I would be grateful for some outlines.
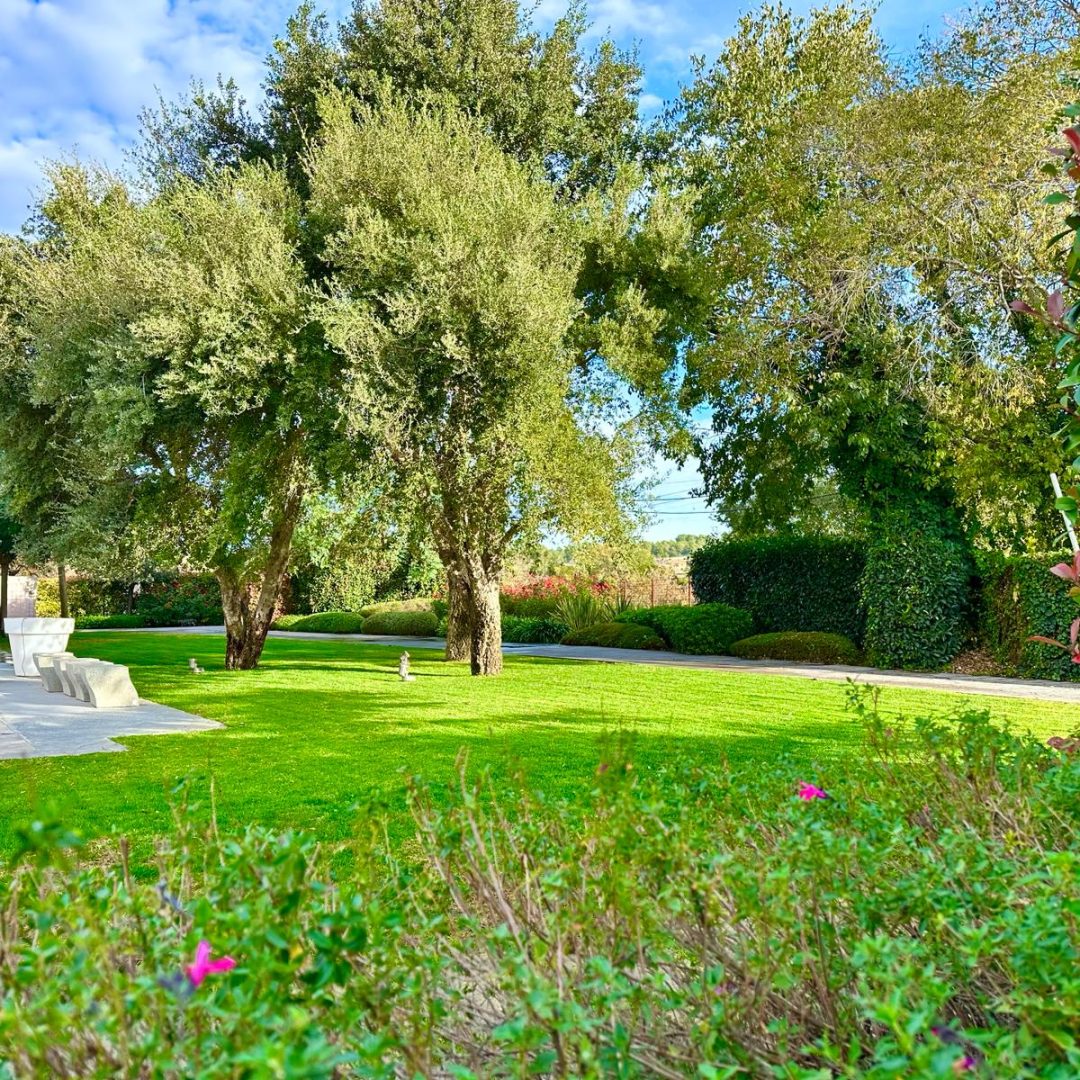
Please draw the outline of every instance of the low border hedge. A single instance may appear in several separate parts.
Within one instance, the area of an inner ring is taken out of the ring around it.
[[[434,637],[438,628],[438,617],[430,610],[394,610],[378,612],[363,619],[362,630],[364,634],[422,637]]]
[[[755,635],[735,642],[731,648],[732,654],[743,659],[767,659],[806,663],[860,665],[863,659],[861,652],[851,640],[843,635],[820,632],[799,632],[787,631]]]
[[[655,630],[647,626],[622,620],[595,624],[567,634],[562,640],[562,644],[567,645],[633,649],[664,650],[668,648],[666,643]]]
[[[749,636],[753,630],[753,619],[748,612],[720,603],[703,603],[694,605],[670,605],[630,610],[618,616],[618,621],[648,626],[661,636],[667,645],[677,652],[694,655],[727,654],[733,642]]]

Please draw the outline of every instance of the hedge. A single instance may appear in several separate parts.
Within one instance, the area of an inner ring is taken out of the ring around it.
[[[502,641],[514,643],[537,643],[541,644],[558,643],[566,636],[569,630],[566,624],[556,619],[502,615]]]
[[[618,621],[648,626],[657,632],[670,647],[677,652],[691,654],[727,654],[735,641],[749,636],[753,629],[753,620],[748,612],[720,603],[701,603],[694,605],[669,605],[631,610],[618,616]]]
[[[1068,595],[1065,583],[1048,572],[1051,565],[1071,558],[1069,552],[1034,556],[1003,557],[995,555],[983,556],[980,562],[980,608],[979,641],[1009,673],[1020,677],[1062,680],[1080,680],[1080,665],[1073,664],[1066,652],[1028,639],[1036,634],[1067,642],[1071,623],[1080,613],[1080,609]]]
[[[294,631],[333,633],[363,633],[364,619],[358,612],[322,612],[304,616],[283,616],[278,618],[273,625],[275,629]]]
[[[621,621],[596,624],[574,631],[566,635],[561,642],[565,645],[586,646],[596,646],[614,648],[663,650],[669,647],[654,629],[644,625]]]
[[[731,649],[733,655],[747,659],[767,659],[824,664],[838,664],[857,665],[862,662],[861,652],[851,640],[843,635],[818,632],[777,632],[755,635],[735,642]]]
[[[963,648],[969,627],[974,569],[966,549],[959,543],[925,530],[896,530],[870,550],[860,586],[867,613],[865,649],[873,666],[936,671],[946,666]]]
[[[359,608],[359,614],[365,618],[373,615],[391,612],[428,612],[433,610],[433,599],[429,597],[415,597],[407,599],[377,602]]]
[[[108,615],[95,615],[89,614],[76,616],[75,621],[75,629],[80,630],[107,629],[121,629],[140,628],[148,625],[146,620],[142,616],[122,614]]]
[[[789,631],[816,631],[842,634],[859,643],[863,639],[865,620],[858,584],[865,565],[865,545],[853,540],[811,535],[712,541],[692,554],[690,562],[690,580],[695,595],[701,603],[721,602],[749,612],[760,632]]]
[[[398,610],[380,612],[370,615],[363,620],[362,629],[363,634],[426,637],[435,636],[438,628],[438,618],[433,611],[418,611]]]

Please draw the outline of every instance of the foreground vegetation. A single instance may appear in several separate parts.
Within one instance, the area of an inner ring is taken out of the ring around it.
[[[95,837],[114,833],[131,839],[138,872],[145,872],[152,837],[170,830],[169,794],[180,781],[189,780],[206,817],[212,779],[219,826],[231,832],[255,823],[274,828],[304,828],[333,845],[347,840],[371,800],[388,808],[395,842],[409,834],[404,798],[405,776],[447,777],[463,748],[473,768],[490,766],[502,782],[521,768],[530,782],[554,797],[574,798],[590,784],[604,747],[623,735],[633,740],[636,768],[646,773],[680,761],[750,767],[787,758],[800,769],[828,764],[830,777],[847,770],[846,760],[862,744],[861,730],[848,711],[844,684],[720,672],[509,657],[503,680],[469,680],[467,666],[446,663],[435,652],[412,651],[413,684],[396,678],[400,648],[343,642],[271,639],[259,670],[239,676],[222,669],[221,637],[156,634],[76,634],[71,641],[76,652],[129,664],[142,696],[224,722],[224,730],[186,735],[129,738],[125,754],[0,762],[0,853],[10,853],[18,843],[16,829],[35,813]],[[979,698],[976,706],[990,709],[995,719],[1045,737],[1064,734],[1060,703]],[[966,705],[957,695],[890,688],[881,698],[886,715],[949,715]],[[186,669],[192,655],[208,672],[198,677]]]
[[[414,839],[400,851],[386,845],[381,815],[362,818],[348,833],[353,862],[336,872],[311,836],[238,825],[203,836],[186,793],[177,793],[175,831],[160,852],[156,886],[133,877],[123,843],[86,854],[60,826],[27,835],[21,868],[0,886],[0,1059],[12,1075],[164,1075],[718,1077],[1073,1077],[1080,1068],[1080,943],[1076,904],[1080,757],[997,732],[981,714],[911,727],[867,712],[860,717],[863,752],[845,761],[776,760],[652,769],[613,746],[565,798],[530,794],[531,786],[465,782],[448,796],[414,785],[409,798]],[[268,664],[300,660],[291,649]]]

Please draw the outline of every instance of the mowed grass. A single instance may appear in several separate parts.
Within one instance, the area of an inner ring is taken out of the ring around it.
[[[372,801],[388,806],[397,838],[408,835],[405,789],[409,774],[444,786],[453,782],[458,754],[467,751],[469,768],[490,768],[496,780],[520,769],[531,787],[562,797],[591,784],[606,744],[627,737],[638,771],[678,762],[730,763],[739,769],[790,759],[792,771],[827,777],[854,766],[863,731],[848,709],[845,684],[739,673],[509,657],[502,677],[473,679],[463,665],[446,664],[438,653],[411,650],[415,682],[399,682],[396,665],[402,648],[349,642],[270,639],[259,669],[239,674],[222,670],[223,638],[214,636],[83,632],[71,639],[74,652],[127,663],[142,696],[223,722],[226,728],[212,732],[123,738],[127,753],[0,762],[0,855],[15,849],[17,828],[38,816],[54,818],[91,836],[127,835],[142,860],[150,853],[152,838],[170,831],[176,786],[187,779],[201,816],[207,814],[212,777],[219,828],[234,831],[252,823],[312,830],[331,843],[348,839]],[[882,691],[881,710],[889,715],[946,716],[971,708],[989,711],[998,720],[1045,737],[1063,731],[1063,706],[1057,703],[959,695],[896,688]],[[193,655],[207,672],[192,676],[186,666]]]

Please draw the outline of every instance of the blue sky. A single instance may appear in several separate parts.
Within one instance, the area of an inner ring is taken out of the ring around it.
[[[42,162],[77,154],[118,167],[136,133],[140,109],[155,102],[159,91],[167,97],[178,95],[194,77],[211,82],[219,72],[233,76],[252,102],[258,101],[263,57],[299,0],[0,0],[0,230],[17,231],[39,184]],[[756,5],[732,0],[594,0],[589,9],[595,36],[606,32],[625,45],[637,42],[646,73],[644,106],[651,109],[673,94],[688,72],[691,53],[713,57],[741,13]],[[877,13],[878,29],[896,53],[907,52],[924,32],[937,33],[948,15],[966,7],[964,0],[882,0]],[[696,500],[678,501],[697,481],[693,467],[678,472],[667,467],[656,508],[661,517],[647,535],[659,539],[685,532],[711,531],[715,524]],[[565,0],[540,0],[536,20],[546,24],[564,8]],[[348,9],[350,0],[329,0],[323,7],[335,20]],[[805,12],[812,3],[795,0],[789,6]]]

